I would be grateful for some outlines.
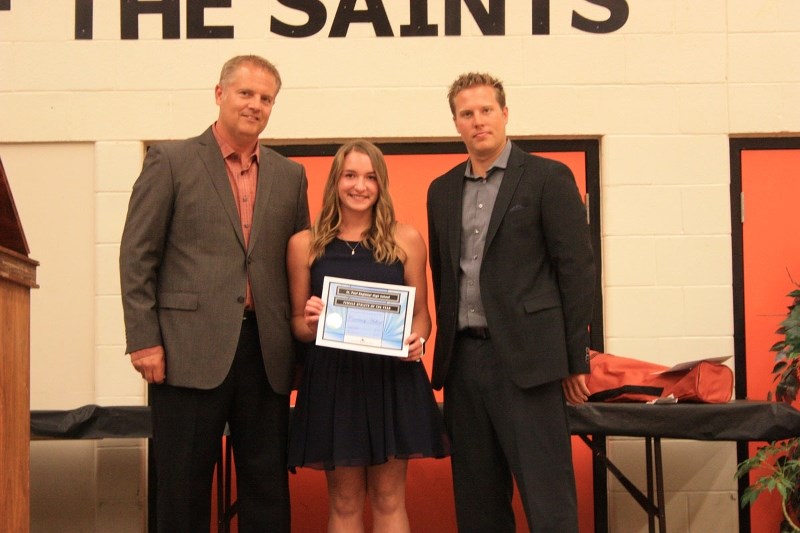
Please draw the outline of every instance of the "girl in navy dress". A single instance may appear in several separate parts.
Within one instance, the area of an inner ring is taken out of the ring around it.
[[[369,495],[375,531],[409,532],[409,525],[405,505],[405,484],[408,458],[448,456],[449,443],[424,365],[420,364],[431,325],[427,302],[426,247],[420,233],[412,226],[397,222],[388,188],[388,175],[383,153],[372,143],[360,140],[345,144],[336,153],[324,190],[322,211],[312,228],[294,235],[289,242],[287,259],[292,305],[292,331],[299,341],[309,343],[290,432],[289,468],[308,467],[325,470],[329,497],[329,532],[362,532],[365,500]],[[385,356],[313,345],[323,303],[320,297],[324,275],[356,280],[412,286],[416,289],[411,333],[404,341],[408,346],[408,357]]]

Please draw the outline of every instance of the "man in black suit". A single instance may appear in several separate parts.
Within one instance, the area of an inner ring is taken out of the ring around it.
[[[120,271],[127,346],[134,367],[148,383],[153,420],[153,442],[156,467],[158,531],[195,533],[209,530],[212,476],[226,422],[229,426],[237,476],[238,528],[240,532],[290,532],[290,508],[286,463],[289,404],[294,363],[285,252],[290,236],[308,226],[307,179],[302,166],[259,144],[259,136],[266,126],[281,84],[278,70],[267,60],[257,56],[236,56],[224,64],[214,95],[220,112],[217,121],[198,137],[151,146],[132,192],[120,249]]]
[[[448,96],[455,125],[467,148],[469,159],[431,183],[427,200],[430,254],[437,322],[432,382],[436,389],[445,388],[444,415],[453,444],[452,465],[458,527],[461,532],[515,532],[511,503],[515,479],[531,531],[565,533],[578,531],[576,494],[565,400],[578,405],[589,397],[584,378],[589,371],[588,353],[594,282],[594,264],[584,206],[570,170],[561,163],[529,155],[511,143],[505,135],[508,114],[502,82],[487,74],[471,73],[460,76],[451,86]]]

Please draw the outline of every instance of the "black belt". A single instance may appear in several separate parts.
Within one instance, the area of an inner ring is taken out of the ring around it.
[[[256,318],[256,314],[254,310],[251,310],[245,309],[243,313],[242,320],[244,321],[251,320],[255,320]]]
[[[467,337],[475,339],[490,339],[491,337],[488,327],[469,327],[458,331],[459,336]]]

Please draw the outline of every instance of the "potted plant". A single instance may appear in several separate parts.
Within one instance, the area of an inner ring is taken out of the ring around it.
[[[784,518],[781,524],[781,533],[800,531],[800,437],[773,442],[759,448],[756,454],[738,465],[736,477],[741,478],[749,474],[752,470],[757,469],[766,473],[744,491],[741,503],[743,507],[754,502],[761,493],[777,491],[780,496]],[[791,404],[796,400],[800,385],[800,287],[787,294],[792,300],[786,319],[782,321],[777,333],[784,337],[772,346],[771,351],[776,352],[776,363],[772,371],[775,388],[774,400]],[[773,396],[771,391],[768,395],[768,400],[772,400]]]

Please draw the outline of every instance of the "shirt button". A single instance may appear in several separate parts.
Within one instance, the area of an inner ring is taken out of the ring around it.
[[[482,209],[483,207],[483,203],[479,203],[478,206],[479,209]]]
[[[480,232],[480,230],[476,228],[474,231],[475,234],[479,234]]]

